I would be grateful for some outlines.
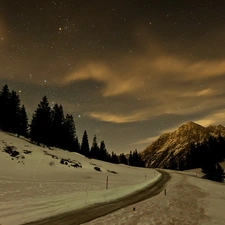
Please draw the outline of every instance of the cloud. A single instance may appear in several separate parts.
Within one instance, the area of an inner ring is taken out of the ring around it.
[[[158,139],[160,135],[152,137],[150,137],[143,139],[140,140],[136,142],[132,143],[132,145],[146,144],[150,144],[154,141]]]
[[[225,120],[224,116],[225,112],[225,108],[220,110],[214,111],[213,111],[209,114],[202,118],[194,121],[194,122],[199,124],[205,127],[206,127],[210,125],[214,125],[225,124]],[[157,140],[159,137],[161,135],[166,133],[175,131],[178,127],[182,125],[182,123],[180,124],[177,125],[179,126],[173,126],[169,128],[167,128],[159,132],[158,135],[149,137],[144,139],[139,140],[131,144],[134,145],[147,144],[151,144],[152,142]]]
[[[146,144],[150,144],[158,139],[160,135],[167,133],[169,133],[175,131],[178,127],[173,126],[168,128],[167,128],[161,131],[159,131],[161,132],[157,134],[159,135],[149,137],[144,139],[139,140],[131,144],[133,145]],[[181,123],[180,125],[182,125]]]
[[[125,72],[119,68],[116,72],[108,63],[95,62],[91,62],[63,78],[64,84],[84,80],[93,80],[103,84],[101,89],[102,97],[108,99],[109,105],[115,95],[124,99],[124,107],[119,107],[127,109],[129,105],[129,110],[124,110],[123,114],[118,115],[115,102],[113,104],[115,108],[103,107],[100,112],[89,110],[89,116],[98,120],[116,123],[126,123],[146,120],[152,117],[167,114],[179,115],[202,114],[214,107],[218,107],[221,103],[220,101],[224,94],[224,89],[219,81],[221,73],[225,72],[222,66],[224,62],[219,60],[211,62],[202,61],[198,63],[191,63],[190,61],[180,60],[170,57],[162,57],[157,59],[137,58],[132,60],[129,64],[123,66],[127,68]],[[213,68],[218,66],[218,67],[213,74]],[[133,104],[137,108],[130,109]],[[198,75],[195,75],[196,71],[198,71]]]
[[[204,126],[214,125],[225,124],[225,117],[224,119],[225,112],[225,108],[220,110],[214,111],[212,111],[212,112],[201,119],[196,121],[196,123],[198,123]]]
[[[98,82],[100,82],[104,84],[103,96],[112,96],[121,94],[125,93],[129,93],[133,90],[139,89],[138,88],[138,81],[137,83],[138,78],[135,76],[128,76],[120,71],[116,72],[109,66],[105,63],[99,62],[90,62],[88,63],[72,73],[71,73],[63,78],[63,83],[65,84],[82,80],[94,80]]]
[[[27,52],[27,56],[32,56],[30,61],[22,60],[20,55],[15,55],[11,60],[7,70],[2,72],[6,78],[23,82],[55,87],[59,86],[66,88],[75,83],[81,81],[93,81],[101,84],[92,97],[99,98],[93,102],[101,102],[100,110],[96,112],[95,105],[90,103],[86,111],[89,116],[98,120],[114,123],[127,123],[146,120],[153,117],[167,114],[180,115],[193,115],[198,114],[203,116],[211,111],[211,109],[220,107],[221,103],[221,99],[225,94],[224,88],[220,81],[221,76],[225,74],[225,60],[221,59],[213,60],[198,60],[192,61],[177,54],[169,54],[160,46],[160,42],[156,38],[152,38],[148,41],[149,36],[142,29],[138,42],[144,41],[139,48],[143,50],[145,45],[147,46],[144,52],[121,53],[116,59],[110,52],[106,59],[99,60],[87,59],[74,64],[73,69],[69,69],[63,60],[53,55],[54,51],[47,54],[52,56],[43,62],[37,59],[41,58],[45,59],[47,53],[38,52],[34,48]],[[119,108],[121,113],[119,115],[116,104],[116,98],[120,100]],[[6,62],[2,61],[0,64],[4,69]],[[7,61],[7,56],[3,59]],[[30,76],[32,70],[32,80]],[[34,44],[29,42],[30,46]],[[13,70],[17,72],[12,73]]]
[[[108,80],[111,79],[111,73],[108,67],[104,65],[105,64],[99,62],[97,63],[90,63],[92,62],[88,63],[81,68],[66,76],[63,80],[66,83],[81,80],[91,79],[99,81],[103,81],[103,82]]]
[[[106,63],[98,62],[90,62],[83,66],[79,69],[67,75],[63,79],[63,83],[67,84],[67,83],[90,79],[104,83],[103,96],[111,96],[125,94],[133,94],[135,95],[149,88],[152,90],[161,89],[170,89],[170,85],[173,81],[178,84],[183,84],[186,82],[200,82],[210,78],[215,78],[225,73],[225,60],[207,61],[192,62],[187,60],[179,60],[174,57],[161,57],[154,59],[146,57],[140,58],[132,57],[129,62],[115,63],[120,65],[118,70],[115,70],[110,64],[110,62]],[[123,68],[127,68],[124,71]],[[167,87],[163,86],[167,84]]]
[[[106,122],[117,123],[124,123],[140,121],[144,121],[147,117],[147,112],[145,111],[141,111],[143,112],[138,112],[128,115],[129,114],[121,115],[117,115],[113,113],[97,112],[93,112],[89,113],[89,116],[96,119]]]

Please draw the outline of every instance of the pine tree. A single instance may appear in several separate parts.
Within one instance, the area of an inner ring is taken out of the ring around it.
[[[30,129],[30,136],[31,140],[40,144],[40,143],[50,146],[51,142],[50,138],[51,136],[51,110],[49,106],[48,100],[46,96],[45,95],[42,99],[42,100],[38,106],[38,107],[33,115],[31,124]]]
[[[202,168],[202,173],[206,174],[203,177],[207,179],[215,181],[222,182],[224,177],[224,172],[223,168],[219,165],[219,163],[211,161],[208,161],[208,164],[204,164],[204,166]]]
[[[134,166],[133,154],[131,150],[129,156],[128,161],[130,166]]]
[[[9,90],[8,85],[4,85],[1,92],[0,93],[0,128],[5,131],[9,131],[9,127],[8,123],[10,122],[10,116],[9,112],[10,110],[9,103],[11,96],[11,94]]]
[[[83,135],[81,147],[81,154],[82,154],[87,157],[91,156],[90,155],[90,150],[89,146],[88,137],[86,130],[85,130]]]
[[[97,139],[96,135],[94,135],[93,141],[90,152],[90,156],[91,158],[100,159],[101,158],[100,155],[100,150],[98,146]]]
[[[20,101],[19,97],[15,91],[12,91],[10,96],[9,103],[9,108],[8,115],[10,118],[10,120],[8,122],[8,131],[12,133],[17,134],[19,135],[20,123]]]
[[[64,136],[63,141],[65,144],[65,148],[70,151],[79,151],[79,149],[75,149],[75,136],[76,134],[75,123],[73,119],[73,116],[68,114],[67,114],[63,124],[64,130],[63,128],[64,133],[63,138]]]
[[[21,135],[25,137],[28,137],[28,119],[27,114],[25,108],[25,107],[23,104],[22,107],[20,109],[20,115],[19,113],[20,121],[18,133],[18,136]]]
[[[134,152],[130,151],[129,160],[128,158],[129,162],[129,165],[139,167],[145,167],[145,164],[141,157],[138,153],[136,149],[135,150]]]
[[[202,153],[201,166],[202,172],[205,173],[204,178],[215,181],[222,182],[224,177],[224,173],[223,169],[219,164],[220,159],[218,153],[219,155],[218,149],[217,142],[216,138],[212,137],[210,137],[210,138],[200,145],[200,149],[202,149]]]
[[[140,167],[145,167],[145,164],[137,150],[136,148],[135,151],[133,153],[133,157],[135,162],[135,166]]]
[[[51,112],[51,143],[56,147],[63,148],[64,144],[64,142],[63,137],[67,135],[64,132],[64,118],[63,107],[60,105],[59,107],[58,104],[55,104]]]
[[[123,154],[125,153],[121,153],[119,157],[119,162],[123,164],[128,165],[128,161],[125,155]]]
[[[79,152],[81,151],[80,148],[81,148],[80,145],[79,141],[78,136],[75,136],[74,142],[74,146],[75,152],[81,153]]]
[[[107,151],[105,144],[106,143],[102,140],[100,144],[99,153],[100,158],[98,159],[109,162],[111,161],[111,157],[109,153]]]
[[[18,94],[14,91],[10,92],[8,86],[4,85],[1,92],[0,93],[0,104],[1,108],[0,113],[0,127],[2,130],[10,132],[19,135],[17,136],[22,135],[26,137],[27,137],[28,121],[26,113],[25,108],[24,106],[20,107],[20,99]]]
[[[116,164],[120,163],[119,162],[117,155],[113,152],[112,151],[111,161],[112,163]]]

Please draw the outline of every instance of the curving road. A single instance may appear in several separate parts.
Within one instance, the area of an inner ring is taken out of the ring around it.
[[[154,185],[150,186],[126,196],[119,199],[115,200],[105,203],[101,203],[77,210],[68,212],[52,217],[46,218],[38,221],[30,222],[23,225],[66,225],[79,225],[86,222],[90,221],[99,217],[104,216],[110,213],[133,204],[147,199],[159,194],[163,189],[166,184],[170,178],[169,174],[163,171],[159,171],[162,175],[161,179],[157,181]]]

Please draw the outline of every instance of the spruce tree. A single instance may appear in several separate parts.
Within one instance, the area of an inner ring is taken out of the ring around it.
[[[68,114],[67,114],[63,124],[64,130],[63,128],[64,133],[63,137],[63,141],[65,144],[65,148],[70,151],[79,151],[79,149],[75,149],[76,145],[75,147],[75,136],[76,134],[75,123],[73,119],[73,116]]]
[[[117,157],[116,153],[112,152],[111,161],[111,162],[115,164],[119,164],[118,155]]]
[[[80,147],[81,149],[79,141],[78,136],[75,136],[74,142],[74,146],[75,152],[81,153],[80,152]]]
[[[0,128],[4,131],[9,131],[9,127],[10,117],[9,111],[10,111],[9,103],[11,96],[11,94],[9,90],[8,85],[4,85],[1,92],[0,93]]]
[[[51,133],[51,110],[49,106],[48,100],[46,96],[45,95],[42,99],[35,112],[33,115],[31,124],[30,129],[30,136],[31,140],[40,144],[40,143],[50,146],[51,140],[50,141]]]
[[[119,162],[123,164],[128,165],[128,161],[125,155],[123,154],[125,153],[121,153],[119,157]]]
[[[28,137],[28,119],[27,114],[25,108],[25,107],[23,104],[22,107],[20,109],[20,115],[19,113],[20,121],[19,127],[18,130],[19,128],[18,132],[18,136],[21,135],[25,137]]]
[[[218,162],[208,161],[208,163],[203,165],[202,168],[202,173],[206,174],[203,177],[207,179],[215,181],[222,182],[225,176],[223,168],[220,166]]]
[[[129,156],[128,161],[130,166],[134,166],[133,154],[131,150]]]
[[[60,105],[59,107],[58,104],[55,104],[51,112],[51,141],[52,145],[56,147],[63,148],[64,146],[64,142],[63,137],[67,135],[64,132],[64,118],[63,107]]]
[[[129,160],[129,165],[139,167],[145,167],[145,164],[141,157],[138,153],[136,149],[135,148],[134,152],[130,151]]]
[[[10,96],[9,103],[8,115],[10,118],[10,120],[8,122],[8,131],[12,133],[17,134],[19,135],[20,123],[21,122],[20,119],[20,101],[19,97],[15,91],[12,91]]]
[[[111,161],[111,157],[109,153],[108,153],[106,149],[105,142],[102,140],[100,144],[99,154],[100,158],[99,159],[101,160],[110,162]]]
[[[91,158],[100,159],[101,158],[100,155],[100,150],[97,142],[97,138],[95,134],[93,140],[93,141],[90,152],[90,156]]]
[[[87,157],[91,156],[90,155],[90,150],[89,146],[88,137],[86,130],[85,130],[83,135],[81,147],[81,154],[82,154]]]

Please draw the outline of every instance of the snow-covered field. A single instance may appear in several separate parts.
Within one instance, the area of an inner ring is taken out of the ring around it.
[[[107,201],[120,197],[140,188],[160,178],[160,174],[157,171],[149,169],[134,168],[123,165],[117,165],[86,158],[78,154],[61,151],[57,149],[51,150],[33,145],[26,141],[0,132],[0,225],[15,225],[64,212],[98,202]],[[142,225],[148,224],[153,225],[195,225],[199,224],[206,225],[221,225],[225,224],[225,184],[201,179],[200,169],[182,172],[168,171],[172,177],[166,186],[166,196],[164,191],[157,196],[131,206],[122,209],[110,214],[87,223],[85,225],[105,224]],[[7,146],[16,146],[18,151],[26,157],[12,160],[9,154],[2,151]],[[63,165],[59,163],[61,158],[67,159],[70,158],[68,165]],[[73,168],[70,164],[82,165],[82,167]],[[109,181],[108,188],[106,191],[106,181],[107,175]],[[94,167],[100,168],[101,172],[94,169]],[[31,151],[31,153],[25,154],[29,152],[23,150]]]
[[[122,209],[110,214],[87,223],[84,225],[100,225],[104,224],[125,225],[129,224],[130,225],[221,225],[225,224],[225,184],[218,183],[206,180],[196,177],[196,173],[190,172],[183,172],[185,173],[169,171],[172,177],[168,183],[166,189],[166,194],[163,192],[157,196],[136,204]],[[135,206],[135,211],[132,210]]]
[[[87,158],[79,154],[55,149],[52,150],[34,145],[22,139],[0,132],[0,225],[16,225],[65,212],[99,202],[104,202],[121,197],[141,188],[155,181],[160,178],[160,174],[156,171],[151,169],[135,168],[123,165],[117,165]],[[3,151],[7,146],[13,146],[17,148],[8,147],[8,149],[13,149],[20,153],[16,158]],[[65,166],[59,162],[63,159],[70,159]],[[108,176],[108,189],[106,189],[106,182]],[[102,171],[97,171],[97,167]],[[77,168],[72,167],[76,164]]]

